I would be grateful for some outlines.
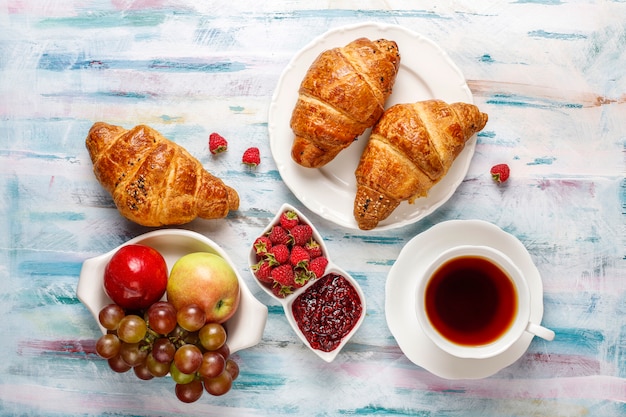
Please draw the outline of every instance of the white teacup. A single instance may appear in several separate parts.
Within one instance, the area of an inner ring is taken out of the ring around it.
[[[504,352],[527,332],[547,340],[553,340],[555,335],[553,331],[530,321],[531,303],[529,287],[523,274],[510,258],[498,250],[485,246],[464,245],[452,248],[439,255],[429,266],[419,280],[416,290],[416,312],[418,321],[424,332],[440,349],[456,357],[481,359],[495,356]]]

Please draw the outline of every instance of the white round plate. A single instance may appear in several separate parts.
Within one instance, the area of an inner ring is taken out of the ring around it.
[[[322,217],[343,227],[360,230],[352,214],[356,189],[355,171],[370,133],[369,129],[354,143],[328,164],[318,169],[304,168],[294,162],[291,157],[293,133],[290,127],[291,114],[296,103],[300,84],[312,62],[325,50],[344,45],[360,37],[367,37],[373,40],[383,38],[396,41],[401,55],[400,68],[387,107],[400,103],[408,103],[435,98],[451,103],[460,102],[473,103],[472,94],[461,72],[442,49],[432,41],[401,26],[372,23],[365,23],[332,30],[314,40],[295,55],[280,77],[269,108],[268,125],[271,151],[282,179],[298,199],[309,209]],[[429,193],[428,197],[418,199],[412,204],[404,202],[386,219],[379,223],[375,230],[387,230],[414,223],[431,213],[449,199],[465,177],[474,152],[476,137],[469,140],[448,173]]]
[[[520,268],[527,279],[531,295],[531,323],[540,324],[543,316],[543,287],[541,277],[528,252],[522,243],[514,236],[505,232],[493,224],[479,220],[453,220],[440,223],[420,234],[407,243],[389,272],[386,283],[385,311],[388,326],[403,352],[412,362],[438,376],[449,379],[475,379],[488,377],[517,361],[525,352],[533,339],[533,335],[527,332],[508,350],[494,357],[485,359],[463,359],[452,356],[437,347],[423,332],[418,322],[414,308],[414,296],[417,277],[424,271],[428,263],[436,258],[441,252],[454,246],[470,244],[494,247],[510,257]]]

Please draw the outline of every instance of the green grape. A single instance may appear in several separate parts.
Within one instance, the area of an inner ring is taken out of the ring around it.
[[[175,391],[177,398],[181,401],[185,403],[191,403],[197,401],[202,395],[204,390],[203,386],[202,381],[196,379],[186,384],[176,384]]]
[[[190,332],[194,332],[199,330],[205,325],[206,321],[206,315],[203,309],[198,305],[194,304],[190,304],[181,308],[177,311],[177,321],[179,325],[185,329]]]
[[[226,361],[225,368],[230,374],[233,381],[236,380],[239,374],[239,365],[232,359],[227,359]]]
[[[227,336],[225,329],[221,324],[215,323],[208,323],[200,329],[198,336],[201,344],[206,350],[212,351],[220,349],[225,342],[226,342]]]
[[[136,315],[126,315],[120,322],[117,330],[117,334],[119,338],[123,341],[127,343],[137,343],[141,341],[145,336],[147,331],[147,327],[146,323],[144,319]]]
[[[149,325],[149,327],[157,333],[162,335],[166,335],[174,330],[177,324],[176,317],[177,313],[175,308],[170,302],[160,301],[151,305],[146,312],[144,316]]]
[[[201,350],[195,345],[191,344],[187,344],[180,347],[176,352],[174,356],[174,362],[177,368],[182,372],[186,374],[191,374],[196,372],[201,365],[203,356]]]
[[[144,362],[148,354],[148,350],[144,348],[138,343],[122,343],[120,349],[120,355],[125,362],[127,364],[132,367],[136,366]]]
[[[118,337],[114,334],[106,334],[101,336],[96,343],[96,351],[100,357],[106,359],[110,359],[118,355],[120,351],[121,343]]]
[[[175,345],[166,337],[156,339],[153,343],[151,353],[158,362],[165,363],[169,364],[174,358],[174,355],[176,351]]]
[[[154,376],[150,371],[146,365],[146,363],[145,362],[133,367],[133,369],[135,374],[139,379],[144,380],[150,380],[154,378]]]
[[[116,304],[109,304],[104,307],[100,310],[98,318],[99,322],[105,329],[110,330],[115,330],[118,326],[121,320],[125,315],[123,308]]]
[[[195,373],[187,374],[182,372],[177,368],[175,363],[173,361],[170,366],[170,375],[173,381],[178,384],[187,384],[191,382],[195,379]]]
[[[204,378],[204,384],[205,390],[212,395],[216,396],[220,396],[225,394],[231,389],[233,381],[231,375],[228,371],[224,370],[221,374],[216,377],[212,378]]]
[[[162,377],[166,376],[169,372],[170,368],[170,362],[165,363],[157,361],[154,357],[152,353],[149,353],[146,358],[145,364],[151,374],[156,377]]]
[[[226,361],[222,355],[216,351],[209,351],[204,353],[202,358],[202,362],[197,372],[201,376],[205,378],[213,378],[217,376],[223,372],[225,368]]]
[[[121,354],[110,359],[108,359],[108,364],[111,369],[115,372],[119,373],[123,373],[129,371],[131,368],[124,360],[121,356]]]

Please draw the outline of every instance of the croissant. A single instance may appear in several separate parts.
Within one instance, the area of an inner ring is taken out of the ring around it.
[[[400,203],[406,200],[412,204],[417,197],[425,197],[433,186],[445,176],[455,159],[465,147],[465,143],[476,133],[483,129],[488,119],[488,115],[479,111],[473,104],[459,103],[448,104],[440,100],[428,100],[410,104],[400,104],[390,107],[374,127],[355,172],[357,184],[357,191],[354,204],[354,216],[360,229],[367,230],[375,228],[379,222],[387,218]]]
[[[239,197],[235,190],[225,185],[222,180],[207,172],[198,161],[182,147],[164,137],[158,132],[148,126],[140,125],[129,130],[97,121],[91,128],[86,139],[86,145],[93,163],[94,174],[100,183],[112,196],[115,204],[121,214],[128,219],[144,226],[156,226],[188,223],[196,217],[210,219],[223,218],[232,210],[238,209]]]
[[[393,41],[382,39],[371,41],[366,38],[359,38],[343,47],[334,48],[321,53],[308,70],[300,85],[298,98],[289,124],[295,135],[292,146],[292,159],[301,166],[312,168],[320,167],[333,160],[338,153],[350,145],[368,128],[372,127],[383,113],[385,102],[391,93],[399,67],[400,57],[397,44]]]

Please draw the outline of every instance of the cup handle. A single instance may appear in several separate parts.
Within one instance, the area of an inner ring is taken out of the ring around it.
[[[526,331],[548,341],[552,341],[555,336],[555,332],[545,327],[529,322],[528,326],[526,327]]]

